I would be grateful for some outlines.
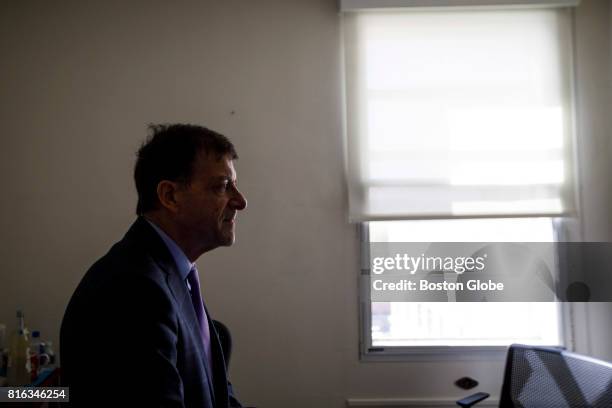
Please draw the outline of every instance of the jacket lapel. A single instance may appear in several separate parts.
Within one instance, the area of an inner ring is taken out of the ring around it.
[[[201,356],[203,364],[205,368],[208,385],[214,401],[215,397],[214,386],[211,380],[211,369],[208,365],[202,340],[201,333],[193,305],[185,282],[181,280],[177,273],[168,273],[167,278],[167,282],[179,308],[179,313],[187,324],[190,333],[198,350],[198,354]],[[211,350],[213,357],[215,353]]]

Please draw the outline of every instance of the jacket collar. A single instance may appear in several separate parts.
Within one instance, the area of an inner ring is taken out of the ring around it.
[[[144,218],[147,222],[157,233],[165,244],[167,248],[171,254],[175,262],[180,277],[184,280],[186,280],[189,273],[194,268],[195,264],[191,263],[180,246],[163,230],[152,221],[146,218]]]
[[[178,270],[176,264],[170,251],[160,236],[150,224],[147,220],[139,216],[124,236],[123,241],[126,245],[133,246],[150,256],[166,273],[173,273],[178,275]]]

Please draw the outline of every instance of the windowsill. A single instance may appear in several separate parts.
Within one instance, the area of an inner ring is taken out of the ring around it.
[[[420,346],[416,347],[371,347],[361,352],[360,361],[365,362],[400,362],[423,361],[505,361],[508,348],[504,346]]]

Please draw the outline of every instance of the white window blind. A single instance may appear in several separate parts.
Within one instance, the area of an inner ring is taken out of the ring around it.
[[[350,217],[352,221],[434,218],[480,217],[555,216],[574,213],[571,78],[571,23],[568,9],[528,9],[431,11],[357,12],[343,14],[347,119],[346,145]]]

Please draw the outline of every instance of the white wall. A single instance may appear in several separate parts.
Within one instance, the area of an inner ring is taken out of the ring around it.
[[[357,271],[358,243],[354,227],[347,223],[341,140],[342,123],[339,21],[335,0],[269,0],[253,2],[230,0],[177,2],[151,1],[49,2],[39,1],[3,2],[0,6],[0,126],[1,132],[0,173],[3,198],[0,204],[0,321],[13,324],[15,308],[24,306],[28,325],[57,341],[59,326],[67,300],[87,267],[123,234],[134,218],[135,197],[131,176],[135,150],[144,137],[146,123],[182,121],[203,124],[230,136],[242,156],[237,165],[241,187],[249,200],[249,209],[239,217],[237,245],[203,256],[199,262],[205,296],[212,313],[231,327],[236,340],[231,372],[240,397],[261,407],[342,407],[347,397],[452,397],[464,394],[451,383],[464,374],[475,376],[487,390],[498,390],[502,363],[481,362],[467,367],[462,363],[360,363],[358,357]],[[582,149],[582,159],[592,166],[583,172],[585,236],[609,241],[611,197],[608,178],[611,168],[609,97],[604,83],[609,82],[610,57],[609,2],[584,0],[577,12],[579,99],[582,105],[580,130],[594,141]],[[609,312],[594,314],[595,327],[604,328],[588,347],[600,355],[612,355]]]
[[[612,9],[608,0],[586,0],[576,10],[575,21],[577,126],[580,172],[582,239],[586,241],[612,241],[612,190],[610,182],[612,175],[612,92],[611,84],[612,74],[611,54],[612,50]],[[575,333],[576,351],[612,361],[612,303],[592,303],[585,305],[577,305],[576,312]]]
[[[577,127],[579,138],[579,162],[583,164],[580,169],[583,239],[587,241],[607,241],[611,239],[612,211],[609,205],[612,201],[612,190],[608,181],[611,174],[610,154],[612,150],[611,125],[610,114],[611,102],[610,81],[611,75],[610,55],[611,51],[610,34],[610,2],[605,0],[586,0],[575,12],[576,77]]]

